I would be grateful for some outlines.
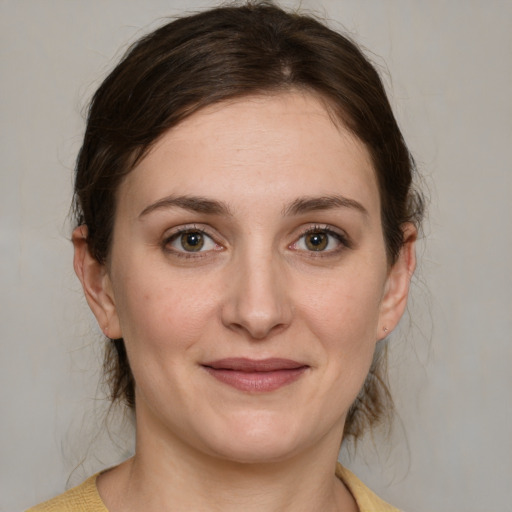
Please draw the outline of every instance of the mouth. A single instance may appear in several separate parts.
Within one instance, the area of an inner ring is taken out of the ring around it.
[[[242,391],[253,392],[270,392],[292,383],[300,378],[307,370],[309,366],[293,360],[278,358],[272,358],[260,360],[256,360],[245,358],[227,358],[202,364],[203,368],[212,376],[221,382]]]

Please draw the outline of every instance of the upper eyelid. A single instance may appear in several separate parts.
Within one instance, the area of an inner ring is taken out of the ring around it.
[[[324,224],[314,224],[303,228],[300,232],[299,237],[301,237],[309,233],[313,233],[318,231],[323,232],[321,231],[331,234],[340,238],[344,240],[349,240],[349,236],[347,234],[345,230],[330,225]]]
[[[198,232],[207,236],[215,240],[217,236],[211,231],[214,231],[206,226],[200,226],[196,224],[192,224],[188,225],[186,224],[171,228],[170,228],[164,232],[163,239],[168,240],[183,233],[192,232]]]
[[[302,228],[304,232],[305,233],[317,231],[327,231],[336,232],[340,229],[334,227],[327,224],[311,224]]]

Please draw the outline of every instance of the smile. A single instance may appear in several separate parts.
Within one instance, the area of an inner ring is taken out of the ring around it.
[[[309,367],[299,362],[287,359],[275,358],[260,360],[255,360],[243,358],[228,358],[206,363],[202,365],[209,374],[218,380],[230,386],[242,391],[255,392],[270,392],[278,389],[299,379]]]

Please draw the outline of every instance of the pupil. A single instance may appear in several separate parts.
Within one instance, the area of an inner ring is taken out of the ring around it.
[[[194,246],[198,245],[199,241],[199,237],[195,234],[189,234],[187,237],[187,244],[193,246]]]
[[[182,245],[185,250],[192,251],[197,251],[201,249],[204,244],[203,236],[199,233],[195,232],[193,233],[186,233],[182,235]]]

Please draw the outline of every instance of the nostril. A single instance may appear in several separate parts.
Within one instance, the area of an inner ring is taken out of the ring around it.
[[[276,335],[284,331],[289,326],[284,323],[280,323],[269,325],[271,326],[248,324],[250,323],[231,323],[228,327],[232,330],[250,339],[257,340],[262,340],[267,339]]]

